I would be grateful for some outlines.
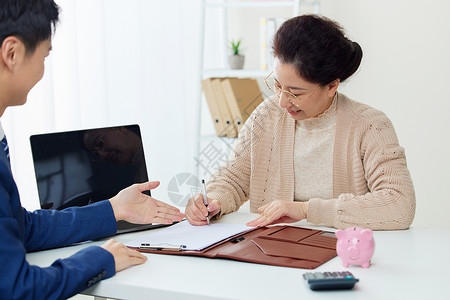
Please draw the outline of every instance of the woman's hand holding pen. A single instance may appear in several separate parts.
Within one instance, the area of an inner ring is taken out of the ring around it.
[[[208,213],[210,218],[219,213],[221,207],[221,203],[217,200],[213,200],[209,198],[207,200],[208,206],[205,206],[203,199],[203,194],[196,194],[193,198],[189,199],[189,201],[185,209],[185,215],[187,220],[193,225],[208,225],[207,219]]]
[[[263,206],[258,209],[260,216],[246,224],[247,226],[256,227],[262,227],[273,224],[282,223],[290,223],[299,221],[307,217],[308,202],[293,202],[280,200],[276,200]]]

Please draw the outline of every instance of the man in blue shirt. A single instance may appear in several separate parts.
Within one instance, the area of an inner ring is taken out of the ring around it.
[[[68,245],[85,240],[94,239],[112,235],[116,232],[116,221],[121,220],[143,224],[154,222],[168,224],[180,220],[184,217],[178,209],[145,195],[143,191],[156,188],[160,182],[150,182],[133,185],[121,191],[115,197],[85,207],[71,208],[61,211],[39,210],[30,213],[21,207],[18,190],[11,172],[9,157],[9,149],[3,131],[0,125],[0,137],[2,149],[0,149],[0,258],[2,278],[0,282],[0,299],[58,299],[71,297],[97,282],[133,265],[145,263],[147,257],[111,239],[101,246],[88,247],[65,259],[58,259],[50,267],[44,268],[30,265],[26,260],[26,252]],[[0,5],[0,117],[8,106],[23,105],[31,88],[42,78],[44,71],[44,61],[51,49],[51,37],[53,29],[58,20],[59,9],[53,0],[1,0]]]

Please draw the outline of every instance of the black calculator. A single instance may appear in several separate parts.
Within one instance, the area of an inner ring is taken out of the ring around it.
[[[309,285],[312,290],[328,290],[347,289],[351,289],[354,287],[355,283],[359,281],[359,279],[355,278],[352,273],[347,271],[341,272],[312,272],[304,273],[303,277]]]

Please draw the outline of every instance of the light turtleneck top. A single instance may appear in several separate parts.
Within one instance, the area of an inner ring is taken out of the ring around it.
[[[336,96],[335,96],[330,107],[321,114],[316,117],[304,120],[296,120],[294,147],[294,174],[295,178],[294,183],[295,188],[294,197],[295,201],[306,201],[312,198],[330,199],[333,198],[333,151],[336,126],[336,117],[337,113],[336,104]]]

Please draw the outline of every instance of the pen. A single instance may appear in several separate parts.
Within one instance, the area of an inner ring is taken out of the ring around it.
[[[141,243],[139,249],[150,250],[169,251],[181,251],[185,249],[186,249],[187,246],[185,245],[179,245],[179,246],[167,244],[155,244],[145,243]]]
[[[204,205],[207,207],[208,205],[206,191],[205,181],[206,180],[202,179],[202,189]],[[209,213],[208,211],[207,220],[208,225],[210,224]]]

